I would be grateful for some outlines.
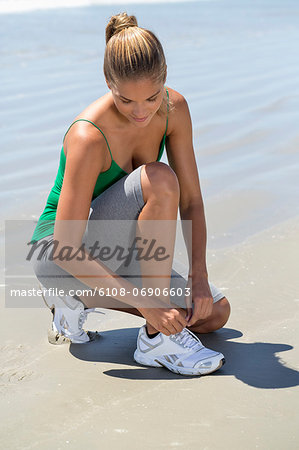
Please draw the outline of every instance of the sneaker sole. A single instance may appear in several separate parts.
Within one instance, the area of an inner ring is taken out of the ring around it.
[[[187,376],[200,376],[207,375],[214,372],[222,367],[225,363],[225,359],[223,355],[219,353],[219,358],[209,369],[199,368],[188,368],[174,365],[165,360],[160,359],[156,359],[156,361],[160,363],[163,366],[174,373]]]
[[[53,345],[74,344],[87,344],[94,341],[101,336],[99,332],[95,331],[88,331],[86,332],[90,340],[86,341],[80,341],[72,340],[61,333],[55,331],[49,328],[48,333],[48,342]]]
[[[158,360],[148,358],[142,353],[136,349],[134,353],[134,360],[138,363],[142,365],[153,367],[161,367],[164,366],[157,361]]]
[[[225,363],[225,359],[223,355],[219,352],[219,356],[213,365],[209,369],[197,368],[186,368],[181,366],[177,366],[172,364],[165,360],[157,358],[152,359],[147,357],[142,353],[136,349],[134,353],[134,360],[138,363],[145,366],[154,367],[162,367],[166,368],[174,373],[187,376],[200,376],[209,374],[221,368]]]
[[[55,331],[51,329],[49,329],[48,332],[48,342],[53,345],[58,345],[67,344],[71,343],[70,339],[65,336],[62,334]]]

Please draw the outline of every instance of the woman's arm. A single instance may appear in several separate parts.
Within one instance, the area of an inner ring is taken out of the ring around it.
[[[206,318],[211,314],[213,301],[208,282],[208,276],[206,262],[206,226],[203,201],[201,191],[197,167],[193,148],[192,127],[190,114],[187,102],[183,96],[175,91],[171,91],[173,94],[173,101],[175,108],[170,117],[170,132],[167,138],[166,146],[169,163],[171,167],[176,173],[180,187],[180,215],[182,220],[192,220],[192,242],[188,231],[184,232],[184,236],[188,252],[191,271],[192,289],[192,298],[194,305],[194,311],[193,316],[189,324],[192,325],[196,320]]]

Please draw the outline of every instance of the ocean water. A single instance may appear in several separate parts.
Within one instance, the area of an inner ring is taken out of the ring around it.
[[[299,211],[298,155],[299,151],[299,86],[298,79],[299,3],[295,0],[280,1],[276,0],[215,0],[215,1],[112,5],[94,5],[61,9],[30,10],[6,14],[0,3],[1,56],[0,113],[1,141],[1,176],[0,180],[1,228],[5,219],[37,219],[41,213],[57,172],[62,139],[65,131],[76,115],[93,100],[107,92],[102,71],[105,26],[110,16],[124,10],[137,16],[140,26],[153,30],[161,40],[167,57],[168,71],[167,85],[182,93],[188,101],[193,124],[194,146],[205,204],[208,227],[208,246],[213,247],[229,246],[242,241],[251,235],[298,215]],[[167,161],[165,153],[162,160]]]
[[[33,11],[40,10],[59,9],[64,8],[85,7],[97,5],[128,5],[141,3],[137,0],[62,0],[64,1],[58,0],[0,0],[0,13],[15,13]],[[142,0],[143,5],[144,3],[150,4],[161,3],[161,0]],[[171,3],[182,2],[182,0],[163,0],[163,3]],[[195,1],[214,1],[212,0],[192,0]]]

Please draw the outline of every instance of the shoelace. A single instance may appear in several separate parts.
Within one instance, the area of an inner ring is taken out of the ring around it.
[[[189,330],[185,328],[179,333],[175,334],[175,340],[177,341],[185,347],[191,348],[195,350],[195,347],[198,347],[198,349],[203,347],[203,345],[196,335],[195,335]]]
[[[87,318],[87,315],[92,312],[101,314],[105,314],[104,313],[100,311],[96,311],[96,309],[94,308],[90,308],[82,310],[79,316],[79,322],[78,320],[79,328],[81,329],[83,325]]]

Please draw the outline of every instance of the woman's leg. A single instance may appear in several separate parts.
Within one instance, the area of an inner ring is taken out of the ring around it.
[[[90,246],[96,241],[100,246],[110,246],[112,249],[115,244],[120,242],[124,247],[129,245],[130,240],[135,231],[136,225],[136,221],[144,205],[142,194],[140,179],[140,174],[142,166],[140,166],[130,174],[122,178],[93,200],[91,204],[91,213],[87,225],[86,231],[83,237],[83,243],[88,252]],[[64,270],[55,263],[51,257],[51,253],[54,247],[53,242],[53,235],[38,240],[38,247],[33,254],[32,259],[33,268],[39,282],[47,289],[53,288],[75,297],[81,297],[77,294],[73,294],[74,291],[79,292],[88,290],[88,286]],[[90,287],[90,293],[82,297],[85,306],[90,306],[94,299],[97,302],[94,307],[103,307],[99,300],[103,301],[103,297],[97,296],[93,297],[89,294],[93,291]],[[110,270],[115,271],[121,266],[122,262],[111,258],[108,262],[103,262]],[[117,232],[121,226],[121,232]]]
[[[136,270],[137,281],[139,276],[139,265],[132,257],[132,264],[126,265],[120,257],[114,251],[116,247],[127,250],[136,236],[136,224],[142,210],[148,211],[147,201],[142,190],[141,172],[145,165],[138,168],[112,185],[91,202],[91,211],[85,232],[82,241],[88,253],[96,242],[98,248],[106,247],[112,250],[109,259],[98,259],[105,265],[120,276],[127,276],[130,282],[130,269]],[[36,258],[41,249],[36,250],[33,263],[35,274],[42,285],[46,288],[55,288],[69,294],[69,291],[88,291],[88,286],[58,266],[50,257],[53,246],[53,235],[45,238],[46,244],[42,258]],[[147,182],[155,182],[154,192],[157,197],[159,188],[161,197],[165,194],[164,204],[168,203],[170,186],[164,179],[171,170],[168,166],[162,163],[152,163],[145,166],[148,174]],[[102,307],[107,306],[107,298],[89,295],[94,290],[90,288],[90,292],[83,296],[77,294],[87,307]],[[121,303],[108,297],[109,307],[113,307]],[[153,200],[153,207],[161,209],[161,202]],[[172,173],[172,181],[175,175]],[[155,220],[155,214],[151,216]]]
[[[230,305],[226,297],[224,297],[217,302],[213,304],[212,314],[204,320],[200,320],[193,324],[189,329],[196,333],[208,333],[214,331],[223,327],[227,322],[230,315],[230,309],[231,311]]]
[[[123,220],[129,224],[137,219],[146,220],[176,220],[178,205],[178,183],[174,173],[166,164],[156,162],[141,166],[133,172],[116,183],[109,188],[91,203],[92,211],[88,223],[92,235],[94,230],[97,238],[102,238],[102,242],[111,241],[111,220]],[[87,286],[63,270],[47,257],[51,250],[47,250],[42,259],[35,264],[35,270],[37,277],[44,287],[61,289],[86,290]],[[224,323],[228,310],[227,306],[222,308],[215,306],[209,322],[193,324],[192,331],[206,332],[209,327],[209,331],[220,323]],[[80,295],[79,297],[88,308],[107,307],[107,299],[97,295]],[[109,309],[118,310],[140,316],[139,311],[110,297],[108,297]],[[187,280],[177,272],[173,271],[170,287],[180,287],[184,289]],[[125,229],[123,234],[126,240],[134,230],[131,226],[129,230]],[[118,263],[113,267],[109,266],[112,270],[117,268]],[[122,277],[122,266],[118,271]],[[184,306],[181,300],[178,305]],[[154,330],[149,327],[150,331]]]
[[[140,179],[144,206],[138,216],[138,221],[147,220],[176,220],[177,216],[178,206],[179,188],[177,179],[173,171],[166,164],[154,162],[141,167]],[[222,327],[227,321],[229,316],[230,308],[228,301],[219,291],[213,292],[214,298],[213,310],[210,317],[203,321],[199,321],[193,325],[190,329],[195,332],[203,333],[215,330]],[[138,310],[111,298],[109,309],[117,310],[138,316],[142,316]],[[173,270],[170,287],[185,289],[187,281],[181,274]],[[99,296],[92,297],[80,296],[81,300],[89,307],[99,307],[103,298]],[[149,333],[157,331],[149,324],[147,324]],[[137,193],[137,197],[141,199],[140,193]]]
[[[188,327],[192,332],[199,333],[207,333],[218,330],[224,326],[227,322],[230,315],[230,305],[226,297],[221,297],[223,298],[213,304],[212,314],[206,319],[197,321],[192,327]],[[141,313],[135,308],[125,307],[119,302],[119,304],[114,304],[114,307],[109,309],[125,312],[137,316],[142,317]],[[150,331],[154,328],[147,324],[148,330],[151,333],[156,331]],[[187,312],[182,308],[177,308],[183,312]]]
[[[161,248],[165,249],[165,253],[171,256],[161,262],[155,259],[151,262],[141,261],[140,266],[143,277],[142,287],[148,292],[148,288],[157,289],[161,292],[169,292],[170,288],[177,219],[180,193],[178,180],[172,169],[167,165],[163,163],[152,163],[143,167],[141,174],[141,182],[144,200],[145,204],[138,218],[138,228],[143,238],[149,241],[154,238],[161,244]],[[147,321],[147,329],[149,333],[155,333],[157,330]],[[170,300],[169,296],[165,296],[160,298],[169,304]]]
[[[115,192],[109,191],[105,199],[105,193],[91,205],[93,211],[90,217],[89,224],[93,225],[93,220],[97,218],[92,231],[88,225],[89,242],[100,238],[106,242],[108,237],[112,245],[117,246],[115,232],[111,238],[105,228],[105,223],[108,219],[107,229],[111,230],[111,219],[117,219],[116,226],[120,228],[119,239],[123,239],[123,247],[133,237],[138,239],[139,249],[144,245],[143,255],[150,249],[150,243],[154,243],[156,250],[162,243],[167,255],[172,256],[167,258],[141,258],[138,262],[136,257],[130,265],[130,269],[116,263],[109,261],[109,268],[125,278],[129,276],[129,281],[140,286],[140,277],[142,281],[142,288],[159,288],[161,292],[165,286],[169,292],[173,255],[173,250],[175,239],[175,232],[179,200],[179,185],[175,173],[168,165],[158,162],[143,165],[140,169],[140,178],[136,177],[132,172],[129,176],[123,190],[115,185]],[[88,307],[101,307],[98,303],[98,297],[91,298],[79,296]],[[136,208],[136,202],[132,201],[132,197],[128,188],[132,183],[135,195],[141,208]],[[129,233],[133,228],[131,222],[135,220],[134,229],[134,235]],[[123,229],[127,224],[127,229],[123,234]],[[122,224],[121,219],[126,219]],[[104,225],[101,223],[104,217]]]

